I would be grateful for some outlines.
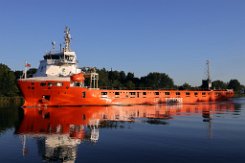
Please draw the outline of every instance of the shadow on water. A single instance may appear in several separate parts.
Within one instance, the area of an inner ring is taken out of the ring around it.
[[[24,115],[23,110],[20,106],[12,105],[10,106],[1,106],[0,109],[0,134],[1,134],[6,131],[6,130],[11,128],[15,128],[19,126],[22,120]]]

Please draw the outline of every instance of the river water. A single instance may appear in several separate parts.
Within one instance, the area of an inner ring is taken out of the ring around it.
[[[245,162],[245,98],[235,98],[230,101],[211,103],[201,103],[189,105],[158,105],[154,106],[150,105],[131,106],[93,107],[47,108],[41,108],[37,109],[33,108],[24,109],[14,106],[0,108],[0,162],[108,162],[178,162],[203,162],[207,163],[215,162],[230,163],[241,162]]]

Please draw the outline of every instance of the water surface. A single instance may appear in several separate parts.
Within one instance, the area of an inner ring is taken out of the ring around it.
[[[159,105],[153,106],[149,105],[131,106],[96,107],[46,108],[33,109],[35,108],[22,109],[17,107],[10,107],[0,108],[0,149],[1,153],[0,158],[0,162],[109,162],[210,162],[245,162],[245,98],[237,98],[229,101],[214,103],[201,103],[190,105]]]

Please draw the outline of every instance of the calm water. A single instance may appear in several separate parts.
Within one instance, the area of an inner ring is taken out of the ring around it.
[[[23,109],[16,107],[6,107],[0,108],[0,162],[91,162],[182,162],[216,162],[225,162],[233,163],[238,162],[245,163],[245,98],[238,98],[230,101],[215,103],[205,103],[193,105],[174,105],[168,106],[164,105],[150,106],[99,107],[61,108],[27,109]]]

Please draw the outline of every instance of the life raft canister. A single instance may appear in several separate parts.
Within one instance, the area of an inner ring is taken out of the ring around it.
[[[71,81],[76,82],[84,82],[85,78],[84,79],[84,74],[82,73],[77,73],[79,74],[75,74],[71,76],[70,77]]]

